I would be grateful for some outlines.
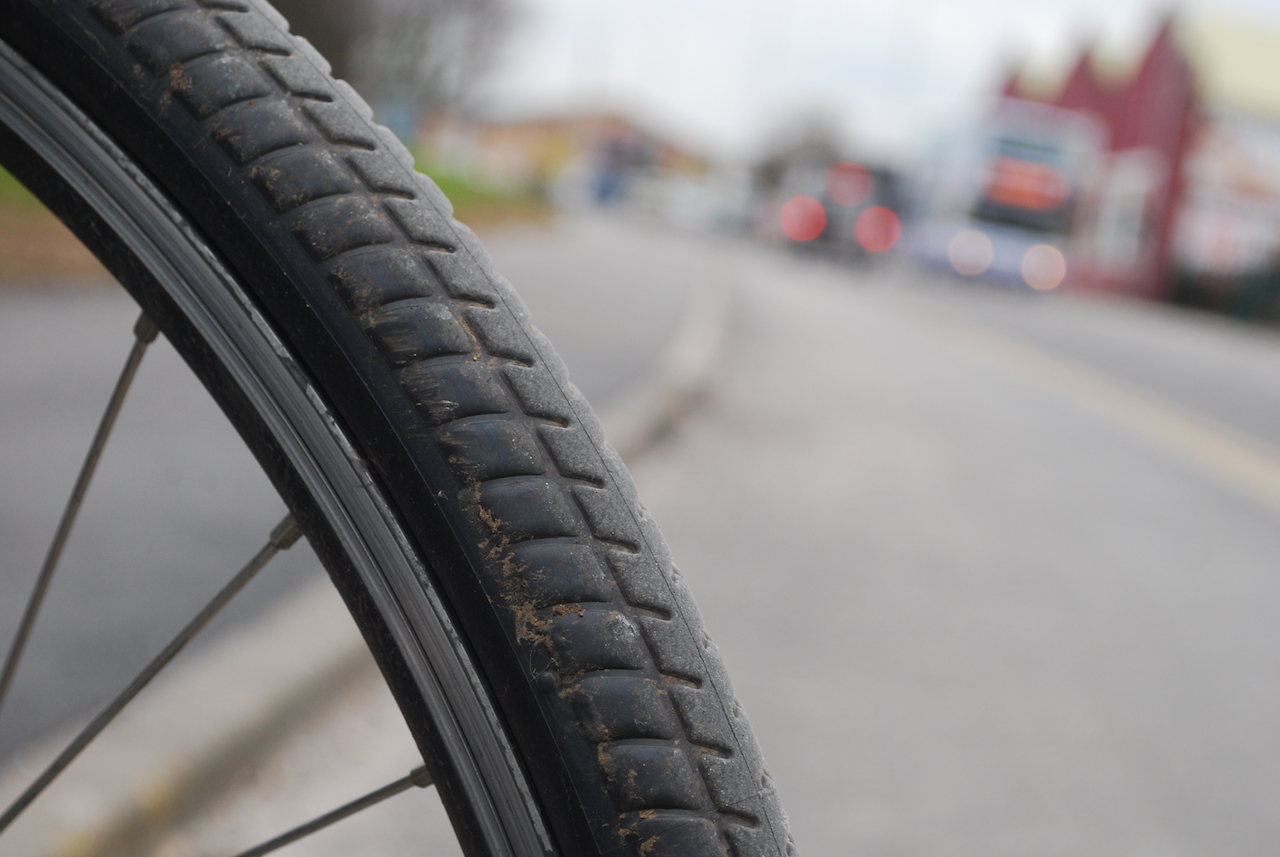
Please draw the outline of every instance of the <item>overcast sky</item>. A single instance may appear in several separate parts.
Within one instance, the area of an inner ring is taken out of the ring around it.
[[[796,116],[820,110],[836,118],[849,142],[870,157],[900,157],[918,148],[926,138],[976,110],[981,98],[991,92],[1012,62],[1024,57],[1049,68],[1070,62],[1080,45],[1091,38],[1119,51],[1140,49],[1170,5],[1143,0],[616,0],[517,0],[522,10],[503,61],[491,81],[491,103],[506,113],[533,113],[586,101],[619,105],[692,144],[723,156],[750,156],[764,138]],[[1242,17],[1280,28],[1280,0],[1219,0],[1194,4],[1189,11]]]

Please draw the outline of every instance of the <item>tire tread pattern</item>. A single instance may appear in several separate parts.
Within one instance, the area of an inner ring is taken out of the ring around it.
[[[781,806],[713,643],[619,457],[605,441],[598,422],[546,339],[530,325],[527,311],[468,228],[452,220],[452,206],[429,179],[413,171],[413,157],[389,131],[372,123],[372,112],[305,40],[289,35],[283,17],[257,0],[90,0],[88,7],[182,106],[277,213],[349,308],[416,407],[424,427],[414,442],[433,446],[449,462],[489,563],[481,572],[503,582],[512,633],[549,708],[565,724],[562,753],[584,761],[580,770],[612,804],[600,841],[622,843],[642,857],[767,857],[794,852]]]

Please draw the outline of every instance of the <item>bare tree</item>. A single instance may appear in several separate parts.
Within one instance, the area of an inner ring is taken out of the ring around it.
[[[464,109],[476,83],[490,67],[510,19],[510,0],[274,0],[276,7],[290,20],[293,31],[307,38],[333,63],[335,75],[351,80],[374,104],[396,102],[426,113],[442,108]]]
[[[352,48],[362,6],[367,5],[357,0],[272,0],[272,4],[279,10],[290,23],[291,31],[309,40],[332,65],[335,77],[350,80],[352,76],[351,61]]]
[[[753,182],[758,190],[768,192],[775,191],[789,168],[795,166],[823,169],[841,158],[845,148],[836,118],[827,111],[810,108],[794,114],[778,124],[765,145],[763,154],[752,167]]]
[[[354,50],[356,79],[372,98],[410,103],[425,113],[444,107],[465,109],[474,86],[491,65],[509,19],[510,6],[503,0],[372,0],[376,10],[361,33]]]

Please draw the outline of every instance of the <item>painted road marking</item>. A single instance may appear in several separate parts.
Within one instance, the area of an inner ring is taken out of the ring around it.
[[[931,320],[937,322],[950,340],[1008,375],[1051,392],[1190,463],[1228,487],[1245,494],[1280,514],[1280,448],[1200,413],[1181,406],[1064,357],[1047,352],[1034,345],[954,317],[941,318],[931,313]]]

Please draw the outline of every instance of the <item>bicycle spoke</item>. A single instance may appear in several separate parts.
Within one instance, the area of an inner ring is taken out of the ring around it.
[[[0,832],[6,829],[21,813],[182,649],[276,554],[293,545],[301,535],[301,531],[291,515],[287,515],[272,531],[267,543],[205,606],[133,680],[122,692],[86,726],[41,774],[9,807],[0,818]]]
[[[8,652],[0,679],[0,709],[3,704],[39,611],[88,488],[129,388],[136,374],[148,345],[156,339],[159,329],[144,312],[134,325],[135,340],[100,422],[62,515],[19,626]]]
[[[425,788],[432,784],[431,777],[424,767],[419,767],[405,777],[314,819],[266,842],[240,853],[235,857],[260,857],[305,837],[415,786]]]

